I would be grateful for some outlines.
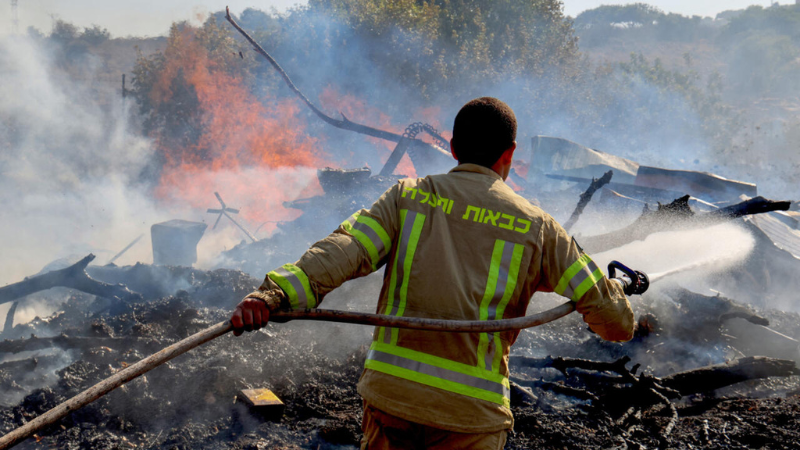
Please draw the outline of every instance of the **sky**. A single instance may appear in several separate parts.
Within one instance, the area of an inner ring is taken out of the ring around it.
[[[149,0],[126,1],[112,0],[18,0],[19,29],[24,32],[29,25],[45,32],[49,31],[54,19],[60,19],[83,27],[98,24],[106,28],[115,36],[150,36],[165,35],[173,21],[189,20],[200,21],[208,12],[222,10],[227,3],[235,14],[249,7],[267,10],[273,7],[279,11],[283,11],[295,4],[305,2],[301,0]],[[740,9],[755,4],[768,6],[772,1],[753,0],[639,0],[656,6],[665,11],[689,15],[713,16],[722,11],[730,9]],[[565,13],[573,17],[585,10],[594,8],[604,4],[628,4],[636,1],[565,0]],[[11,0],[0,0],[0,35],[10,34],[12,27]],[[794,2],[783,0],[782,4]]]

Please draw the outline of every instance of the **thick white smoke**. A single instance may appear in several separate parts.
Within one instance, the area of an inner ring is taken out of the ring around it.
[[[140,181],[140,175],[154,154],[154,145],[133,125],[134,101],[121,99],[118,85],[99,78],[87,58],[87,66],[80,75],[63,72],[57,62],[57,53],[47,41],[13,36],[0,39],[0,204],[0,286],[20,281],[25,277],[38,273],[45,265],[59,258],[79,258],[91,252],[97,255],[95,263],[104,265],[120,250],[140,235],[146,236],[115,263],[121,265],[152,262],[150,228],[152,224],[171,219],[204,221],[210,224],[198,247],[198,267],[212,267],[219,252],[239,243],[245,236],[224,218],[217,230],[210,230],[215,217],[196,206],[155,199],[149,186]],[[277,189],[300,193],[314,174],[314,170],[306,168],[289,168],[255,172],[249,169],[238,173],[199,172],[186,179],[185,189],[207,189],[208,207],[216,207],[213,191],[224,193],[232,180],[251,179],[253,188],[264,192],[264,208],[277,208],[283,196],[271,195]],[[37,314],[48,314],[33,297],[20,305],[14,323],[24,322]],[[7,305],[0,305],[0,317],[5,317]],[[258,235],[262,238],[272,227],[265,227]]]
[[[0,259],[0,283],[6,284],[35,273],[51,260],[67,254],[97,252],[100,259],[107,258],[143,231],[160,216],[147,196],[130,187],[153,150],[147,140],[129,132],[127,116],[130,105],[124,105],[119,96],[109,95],[112,87],[99,86],[98,80],[88,79],[76,82],[60,71],[42,42],[22,37],[9,37],[0,41],[0,114],[2,126],[0,130],[0,207],[3,211],[3,219],[0,223],[3,255]],[[102,107],[96,101],[98,91],[111,101]]]

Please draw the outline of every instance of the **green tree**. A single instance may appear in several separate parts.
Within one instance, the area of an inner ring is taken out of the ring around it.
[[[99,25],[94,24],[90,27],[85,28],[83,32],[80,36],[80,39],[87,43],[91,45],[99,45],[107,41],[111,38],[110,32],[105,28],[103,28]]]
[[[429,2],[406,0],[391,2],[380,0],[310,0],[309,10],[341,19],[362,40],[376,43],[372,56],[386,73],[394,73],[407,82],[412,82],[425,97],[433,98],[446,92],[450,95],[458,95],[470,90],[470,85],[503,82],[525,76],[540,76],[553,67],[578,60],[577,40],[574,36],[571,22],[563,16],[560,2],[553,0],[501,0],[490,2],[471,0],[433,0]]]

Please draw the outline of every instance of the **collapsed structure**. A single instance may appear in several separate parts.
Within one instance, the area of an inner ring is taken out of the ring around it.
[[[798,396],[798,314],[763,308],[769,303],[693,292],[677,284],[662,286],[634,307],[640,319],[635,340],[616,345],[592,336],[574,316],[522,333],[511,358],[516,434],[509,439],[509,449],[536,446],[685,445],[747,446],[765,442],[782,446],[797,427],[796,418],[768,428],[760,425],[775,415],[788,418],[800,407]],[[150,373],[75,413],[21,446],[32,448],[39,445],[146,448],[211,447],[266,448],[275,446],[304,447],[357,444],[360,406],[354,387],[363,362],[369,329],[336,324],[273,324],[245,346],[229,337],[217,340]],[[5,433],[121,368],[228,315],[234,303],[260,281],[240,271],[220,269],[211,272],[172,265],[90,266],[91,256],[72,265],[0,289],[0,301],[16,303],[33,294],[66,300],[59,313],[15,326],[11,311],[0,344],[0,380],[4,387],[0,423]],[[663,231],[711,226],[722,221],[738,221],[755,233],[758,244],[745,265],[728,270],[729,278],[768,287],[759,270],[773,276],[782,264],[785,271],[797,271],[796,215],[788,203],[756,198],[742,201],[731,186],[754,190],[754,186],[694,173],[689,179],[701,186],[726,186],[713,201],[684,195],[691,183],[668,190],[636,183],[630,169],[635,163],[604,154],[601,163],[575,166],[577,143],[560,144],[565,151],[538,152],[535,144],[530,162],[518,166],[516,183],[523,194],[540,193],[536,198],[548,210],[553,199],[576,201],[576,181],[581,188],[605,170],[614,172],[582,202],[594,210],[626,208],[626,202],[642,208],[631,225],[601,235],[580,237],[582,245],[593,251],[609,250]],[[264,273],[271,258],[281,262],[295,257],[315,234],[327,233],[344,214],[368,204],[398,177],[372,174],[368,169],[321,169],[318,174],[325,196],[295,202],[292,206],[309,211],[271,239],[241,244],[225,254],[232,268]],[[240,402],[230,403],[240,389],[271,388],[287,405],[281,420],[270,422]],[[370,310],[379,281],[368,276],[326,299],[329,308]],[[192,224],[174,222],[154,227],[154,232],[165,233],[194,229]],[[648,206],[658,196],[681,196],[653,209]],[[685,171],[662,171],[658,183],[668,177],[687,178]],[[537,311],[555,300],[546,296],[534,301]],[[561,431],[553,424],[569,422],[571,428]],[[562,169],[554,168],[551,161],[560,161]]]
[[[725,293],[699,292],[665,282],[633,306],[639,317],[635,339],[625,344],[608,343],[592,335],[575,315],[522,333],[512,352],[512,405],[517,422],[508,448],[619,447],[792,447],[798,437],[800,316],[772,307],[771,297],[797,291],[800,250],[798,216],[789,203],[758,198],[755,185],[700,172],[653,168],[558,138],[534,137],[529,158],[515,168],[513,180],[519,191],[559,217],[566,217],[586,187],[570,223],[580,227],[579,243],[592,252],[609,251],[663,232],[709,227],[724,221],[736,221],[752,233],[757,243],[745,262],[707,280],[726,287]],[[366,169],[320,169],[317,176],[325,194],[286,205],[307,212],[268,239],[247,241],[224,253],[218,270],[193,269],[193,248],[206,226],[174,221],[153,226],[154,264],[90,266],[92,255],[0,289],[0,303],[18,304],[35,298],[62,304],[55,314],[23,324],[14,324],[15,305],[10,309],[0,344],[0,428],[4,434],[131,363],[228,316],[235,303],[261,282],[257,278],[281,263],[294,260],[314,240],[328,233],[353,211],[368,205],[403,174],[395,174],[399,158],[408,153],[419,176],[449,168],[444,139],[428,125],[412,124],[402,136],[325,116],[282,75],[319,117],[331,124],[398,143],[379,174]],[[218,339],[153,371],[83,409],[20,445],[22,449],[55,446],[62,448],[315,448],[358,445],[361,404],[354,387],[363,365],[370,330],[347,324],[274,324],[239,341],[229,337]],[[381,281],[372,276],[348,284],[325,299],[327,308],[371,310]],[[267,387],[287,405],[282,418],[270,422],[234,398],[240,390]],[[612,212],[616,222],[606,231],[590,234],[580,229],[582,213],[594,218],[606,211]],[[559,301],[551,296],[536,294],[531,309],[541,310]],[[230,210],[220,197],[219,218]],[[418,139],[425,132],[433,142]]]

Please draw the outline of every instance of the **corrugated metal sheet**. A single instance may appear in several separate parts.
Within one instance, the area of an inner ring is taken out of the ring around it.
[[[532,166],[545,173],[557,174],[588,178],[598,178],[610,169],[614,170],[613,182],[633,183],[640,165],[633,161],[586,147],[566,139],[546,136],[534,136],[532,140]]]
[[[795,257],[800,259],[800,231],[791,227],[784,222],[783,218],[779,217],[777,213],[769,213],[765,214],[759,214],[748,216],[745,220],[749,221],[760,229],[780,248],[790,253]]]

